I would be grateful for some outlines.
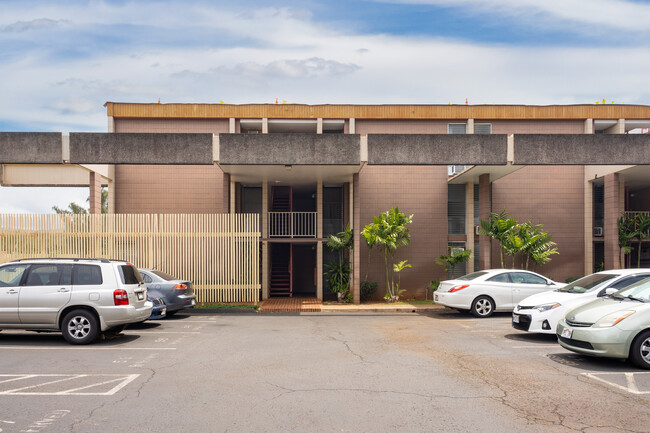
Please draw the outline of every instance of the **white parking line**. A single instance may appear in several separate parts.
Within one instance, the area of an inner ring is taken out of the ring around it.
[[[605,373],[581,373],[581,375],[606,384],[609,386],[629,392],[633,394],[650,394],[650,390],[646,391],[639,391],[638,387],[635,381],[635,375],[641,375],[650,374],[650,372],[607,372]],[[624,375],[627,387],[608,380],[606,380],[597,376],[607,376],[610,375]]]
[[[30,381],[44,379],[44,382],[39,382],[16,388],[0,390],[0,395],[20,395],[43,396],[80,395],[93,396],[106,396],[113,395],[140,376],[139,374],[26,374],[22,375],[10,374],[1,374],[0,377],[10,377],[13,379],[1,381],[0,383],[26,381]],[[51,391],[43,391],[44,387],[51,387],[51,385],[59,384],[70,381],[82,382],[72,388],[58,387]],[[118,384],[109,389],[96,392],[79,392],[92,388],[105,387],[105,385],[116,383]]]
[[[20,346],[0,346],[0,349],[7,350],[86,350],[90,351],[97,350],[162,350],[176,350],[176,348],[156,347],[78,347],[74,346],[54,347],[42,347]]]
[[[147,334],[199,334],[202,332],[194,331],[138,331],[138,333]]]
[[[510,347],[514,349],[542,349],[547,350],[548,348],[555,347],[560,347],[555,344],[540,344],[538,345],[530,345],[510,346]]]

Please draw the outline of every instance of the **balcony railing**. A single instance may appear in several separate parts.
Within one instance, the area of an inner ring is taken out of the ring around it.
[[[269,237],[300,238],[316,238],[316,212],[268,212],[269,222]]]

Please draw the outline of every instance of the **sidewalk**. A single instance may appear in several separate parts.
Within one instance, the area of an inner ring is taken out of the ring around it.
[[[379,302],[375,303],[366,303],[357,305],[351,304],[325,303],[321,305],[321,312],[336,313],[360,313],[364,312],[369,313],[392,313],[396,312],[401,313],[422,313],[444,309],[445,307],[433,304],[409,304],[407,300],[396,304],[383,303]]]

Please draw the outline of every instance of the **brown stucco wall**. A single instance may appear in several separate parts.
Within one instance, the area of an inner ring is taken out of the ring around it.
[[[401,286],[408,291],[404,296],[424,298],[429,281],[435,278],[443,278],[444,271],[433,260],[440,255],[446,253],[447,247],[447,167],[401,166],[365,166],[359,176],[359,194],[355,194],[355,200],[360,197],[361,218],[359,230],[372,221],[374,216],[395,206],[407,215],[414,214],[413,223],[410,227],[411,237],[410,245],[397,250],[395,261],[408,260],[413,267],[403,271]],[[378,249],[372,251],[369,280],[379,282],[379,287],[375,296],[378,300],[386,293],[383,258]],[[363,281],[367,265],[368,249],[365,242],[361,239],[361,280]]]
[[[537,134],[535,133],[546,134],[554,133],[561,134],[580,134],[584,133],[584,120],[484,120],[477,120],[476,123],[492,123],[492,134]]]
[[[228,201],[223,184],[224,174],[218,166],[161,166],[147,165],[141,166],[119,165],[115,167],[115,213],[220,213],[228,211]],[[142,119],[115,119],[115,132],[182,133],[228,133],[228,119]]]
[[[581,277],[584,273],[584,168],[580,166],[529,166],[492,183],[492,212],[500,212],[504,209],[519,222],[530,221],[534,224],[542,224],[545,230],[551,234],[560,254],[552,256],[552,261],[540,269],[529,265],[529,269],[540,272],[546,276],[561,282],[568,277]],[[492,268],[500,267],[499,244],[493,241],[492,260]],[[506,256],[507,267],[511,266],[511,258]]]

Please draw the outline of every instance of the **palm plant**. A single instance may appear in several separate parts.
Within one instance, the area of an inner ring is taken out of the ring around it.
[[[631,253],[631,249],[630,242],[635,236],[635,215],[629,215],[625,214],[617,219],[618,237],[619,248],[623,258],[623,267],[625,267],[625,257]]]
[[[394,268],[388,264],[392,265],[395,252],[398,248],[406,246],[410,243],[410,233],[407,225],[412,223],[413,215],[408,216],[403,213],[396,207],[382,213],[377,217],[375,217],[373,223],[376,236],[376,245],[383,251],[384,255],[386,285],[387,289],[386,298],[390,300],[396,299],[396,297],[393,274]]]
[[[454,252],[453,248],[449,255],[442,255],[435,259],[436,264],[443,266],[449,278],[452,278],[455,267],[460,264],[467,262],[471,258],[472,254],[472,250],[455,251],[457,252]]]
[[[373,223],[374,224],[369,224],[364,227],[361,234],[366,243],[368,247],[368,252],[367,263],[364,281],[368,281],[368,272],[370,265],[371,253],[373,248],[377,243],[377,235],[378,225]]]
[[[637,268],[641,268],[641,250],[643,240],[650,238],[650,215],[641,214],[637,214],[636,222],[637,224],[636,233],[638,241],[637,258]]]
[[[487,236],[497,240],[500,244],[500,253],[501,267],[504,268],[504,242],[508,242],[507,238],[511,229],[516,226],[516,221],[514,217],[508,217],[506,210],[504,210],[500,213],[490,212],[489,219],[480,221],[479,235]]]

